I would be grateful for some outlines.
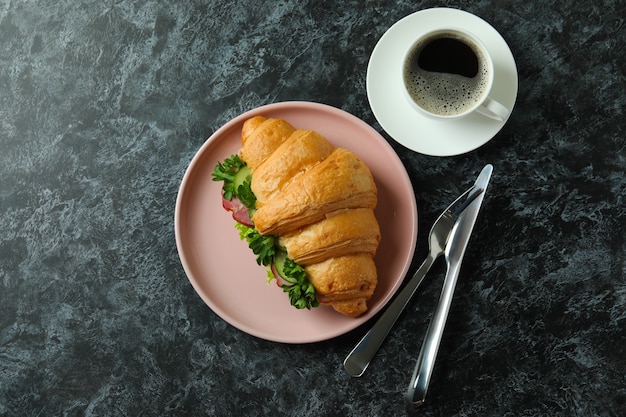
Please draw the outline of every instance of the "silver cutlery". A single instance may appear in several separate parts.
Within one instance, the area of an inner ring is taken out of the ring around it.
[[[441,339],[449,311],[462,260],[484,197],[484,191],[474,200],[460,216],[449,239],[449,243],[445,248],[444,253],[447,265],[447,271],[443,286],[441,295],[426,333],[420,352],[413,375],[410,382],[407,393],[407,398],[410,408],[415,409],[424,404],[427,391]],[[492,173],[492,165],[487,165],[481,172],[475,184],[481,190],[486,190]]]
[[[449,243],[449,239],[460,216],[469,205],[484,192],[483,188],[476,184],[455,200],[436,220],[429,233],[429,254],[410,280],[391,303],[373,326],[362,338],[344,360],[344,368],[352,377],[360,377],[365,371],[399,316],[404,309],[436,259],[443,254]],[[482,171],[481,176],[487,170],[491,173],[491,165],[487,165]]]

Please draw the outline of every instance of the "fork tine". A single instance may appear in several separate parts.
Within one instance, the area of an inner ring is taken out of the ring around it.
[[[452,209],[452,214],[456,220],[465,209],[481,194],[486,190],[482,188],[471,187],[467,193],[467,197],[464,201],[460,201],[458,205],[454,205],[451,209]]]

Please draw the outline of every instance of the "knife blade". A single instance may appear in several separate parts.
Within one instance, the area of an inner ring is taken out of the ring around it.
[[[460,216],[445,252],[445,257],[447,265],[447,271],[440,297],[427,331],[418,358],[407,392],[408,407],[415,409],[424,404],[425,399],[449,310],[463,258],[485,194],[493,169],[492,165],[488,164],[483,168],[476,181],[476,186],[485,190],[467,208]]]

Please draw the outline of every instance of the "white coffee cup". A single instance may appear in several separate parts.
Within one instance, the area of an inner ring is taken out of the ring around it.
[[[416,40],[407,50],[402,61],[402,77],[404,94],[410,105],[422,114],[438,120],[458,119],[476,113],[498,121],[504,121],[511,110],[489,96],[494,81],[494,65],[488,50],[478,38],[466,30],[457,28],[446,28],[428,32]]]

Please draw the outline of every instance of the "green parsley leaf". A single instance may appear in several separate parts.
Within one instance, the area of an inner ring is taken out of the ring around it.
[[[255,228],[247,226],[241,223],[236,222],[235,226],[239,231],[240,238],[248,243],[249,247],[257,257],[256,259],[257,264],[267,266],[273,262],[276,251],[276,237],[271,235],[265,236],[260,234]]]
[[[214,169],[212,176],[213,181],[224,181],[222,188],[225,200],[230,200],[236,193],[234,185],[234,178],[237,171],[247,164],[243,161],[236,153],[222,162],[218,162]]]
[[[236,194],[240,201],[251,211],[251,216],[256,206],[256,197],[251,189],[251,180],[247,179],[240,185],[236,191]]]
[[[289,258],[286,258],[283,267],[283,271],[285,275],[284,280],[290,284],[283,284],[282,287],[283,291],[288,293],[291,305],[299,309],[310,309],[319,306],[319,301],[317,298],[314,287],[308,279],[307,275],[304,268]]]

